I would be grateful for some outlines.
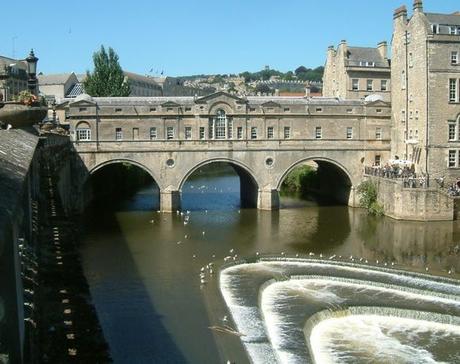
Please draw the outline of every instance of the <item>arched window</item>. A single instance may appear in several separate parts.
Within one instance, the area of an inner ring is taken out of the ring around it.
[[[225,139],[226,137],[226,127],[227,119],[225,111],[222,110],[218,110],[215,119],[215,139]]]
[[[220,109],[216,111],[216,116],[210,120],[209,130],[211,139],[231,139],[233,136],[233,124],[231,118],[228,118],[224,110]]]
[[[79,141],[90,141],[91,139],[91,129],[89,124],[85,122],[81,122],[77,125],[76,130],[76,140]]]

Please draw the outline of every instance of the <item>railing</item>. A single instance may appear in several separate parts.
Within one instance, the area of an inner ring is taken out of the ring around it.
[[[419,174],[414,172],[409,168],[393,167],[389,166],[381,167],[372,166],[374,167],[364,166],[364,174],[368,176],[373,176],[397,181],[399,183],[405,188],[421,188],[425,189],[430,187],[430,180],[429,176],[423,173]],[[438,185],[432,187],[439,187],[439,182]]]

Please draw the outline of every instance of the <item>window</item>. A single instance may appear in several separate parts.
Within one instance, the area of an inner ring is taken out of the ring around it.
[[[257,127],[251,127],[251,139],[257,139]]]
[[[116,128],[115,133],[115,139],[117,140],[121,140],[123,139],[123,135],[122,128]]]
[[[401,110],[401,122],[405,122],[406,120],[406,112],[405,110]]]
[[[157,137],[157,131],[156,127],[151,127],[150,130],[150,140],[156,139]]]
[[[449,101],[452,102],[458,102],[458,93],[459,95],[458,88],[458,79],[449,79]]]
[[[289,127],[284,127],[284,139],[289,139],[291,136],[291,128]]]
[[[237,139],[243,139],[243,128],[241,127],[237,127]]]
[[[419,110],[415,110],[415,119],[418,120],[419,118]]]
[[[76,131],[76,135],[77,141],[90,141],[91,139],[91,129],[89,128],[77,128]]]
[[[448,167],[450,168],[457,167],[457,150],[449,150],[448,155]]]
[[[382,128],[378,127],[377,127],[375,131],[375,137],[377,140],[381,140],[382,138]]]
[[[290,110],[290,108],[284,108],[284,112],[289,112]]]
[[[376,113],[382,113],[382,109],[376,109]]]
[[[451,54],[451,64],[454,65],[458,65],[459,63],[459,52],[457,51],[452,51]]]
[[[381,91],[388,91],[388,81],[386,80],[381,80],[381,88],[380,86]]]
[[[168,126],[170,127],[167,127],[166,139],[169,140],[170,140],[174,139],[175,135],[174,127]]]
[[[87,108],[85,107],[80,107],[79,110],[79,112],[87,111]]]
[[[352,79],[352,90],[355,91],[359,90],[359,79]]]
[[[380,166],[381,164],[381,156],[379,155],[375,155],[374,160],[374,165],[376,166]]]
[[[406,89],[406,74],[404,69],[401,74],[401,89]]]
[[[352,113],[354,111],[352,110],[354,109],[350,108],[346,110],[348,114],[349,113]]]
[[[233,120],[231,119],[227,119],[227,137],[228,139],[232,139],[233,137]]]
[[[347,127],[346,132],[346,138],[348,139],[352,139],[353,137],[353,128],[351,127]]]
[[[367,85],[366,90],[368,91],[372,91],[373,89],[373,80],[367,80]]]
[[[411,109],[409,112],[409,118],[412,119],[413,117],[413,112]]]
[[[322,128],[320,127],[316,127],[315,130],[315,138],[317,139],[321,139],[322,137]]]
[[[413,67],[413,53],[409,53],[409,62],[408,60],[409,67]]]
[[[433,34],[438,34],[439,32],[439,25],[437,24],[432,24],[431,27]]]
[[[205,127],[200,127],[199,130],[199,137],[201,140],[205,139]]]
[[[156,110],[156,108],[150,108],[150,112],[155,112]]]
[[[188,139],[192,139],[192,128],[188,126],[186,126],[185,129],[185,139],[190,140]]]
[[[215,138],[218,139],[225,139],[226,135],[226,122],[227,120],[225,112],[223,110],[219,110],[217,111],[217,115],[215,118]]]
[[[115,108],[115,112],[122,112],[122,108]]]
[[[459,35],[460,33],[460,27],[454,26],[450,26],[450,35]]]
[[[139,138],[139,128],[133,128],[132,132],[133,134],[133,140],[138,140]]]
[[[273,139],[274,137],[274,128],[272,127],[268,127],[267,130],[267,138],[269,139]]]
[[[191,110],[191,108],[190,107],[186,107],[185,110],[186,112],[190,112]]]
[[[316,112],[321,112],[324,110],[322,108],[318,107],[317,109],[316,107]]]

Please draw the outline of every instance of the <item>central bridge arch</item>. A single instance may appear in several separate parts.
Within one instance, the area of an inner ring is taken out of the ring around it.
[[[225,164],[231,167],[239,177],[240,183],[240,202],[242,207],[256,208],[258,205],[259,182],[254,171],[252,171],[250,167],[240,161],[229,158],[211,158],[200,162],[195,165],[186,172],[181,179],[179,185],[179,191],[182,195],[183,188],[186,182],[191,176],[202,168],[214,164]]]

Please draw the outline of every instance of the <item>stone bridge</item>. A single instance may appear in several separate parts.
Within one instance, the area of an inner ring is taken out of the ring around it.
[[[381,101],[371,102],[317,98],[257,97],[240,98],[222,92],[202,98],[185,97],[169,98],[165,97],[145,98],[83,98],[65,101],[59,108],[65,110],[75,148],[89,175],[113,163],[127,162],[137,166],[149,173],[160,189],[160,206],[163,211],[173,211],[180,208],[181,190],[188,178],[200,167],[217,162],[225,162],[231,165],[240,177],[242,204],[268,210],[279,208],[279,191],[284,178],[297,166],[310,161],[316,162],[321,183],[321,189],[350,206],[358,206],[354,188],[362,181],[364,165],[388,158],[390,149],[389,136],[390,105]]]

